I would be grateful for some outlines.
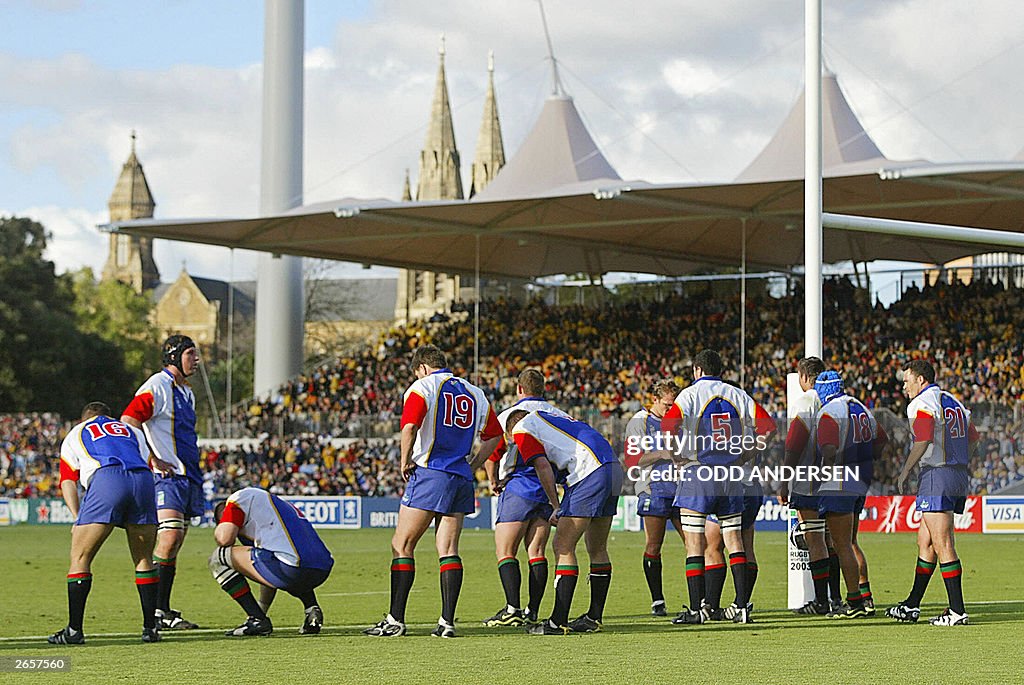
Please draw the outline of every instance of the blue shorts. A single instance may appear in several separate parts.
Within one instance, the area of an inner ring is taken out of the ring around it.
[[[547,502],[540,502],[519,496],[504,489],[499,497],[497,504],[497,514],[496,523],[523,522],[538,519],[548,520],[553,512],[551,505]]]
[[[202,486],[181,475],[167,476],[155,475],[156,505],[157,511],[166,509],[182,512],[186,520],[205,514],[205,499]]]
[[[254,567],[261,576],[276,588],[286,591],[294,595],[300,595],[312,590],[324,583],[331,572],[331,568],[321,569],[293,566],[282,562],[269,550],[253,547],[249,553]]]
[[[618,499],[622,488],[623,470],[617,461],[604,464],[574,485],[565,488],[561,504],[561,516],[569,517],[592,518],[614,516],[617,512]]]
[[[969,474],[966,469],[955,467],[922,468],[919,479],[919,490],[916,500],[916,509],[921,512],[951,512],[962,515],[965,507],[967,494],[969,487]]]
[[[808,510],[819,511],[819,495],[805,495],[793,493],[790,496],[789,504],[790,508],[800,510]]]
[[[401,501],[404,506],[442,514],[470,514],[475,512],[475,490],[473,481],[462,476],[424,467],[417,467],[410,477]]]
[[[122,526],[126,524],[153,525],[157,524],[153,480],[151,472],[147,469],[126,470],[119,466],[105,466],[95,472],[82,499],[76,525],[95,524],[111,524]]]
[[[755,525],[755,523],[764,501],[763,485],[759,482],[744,485],[744,505],[742,513],[742,528],[747,529]]]
[[[640,516],[644,517],[649,516],[661,518],[674,518],[679,516],[679,508],[672,505],[674,497],[670,496],[660,496],[643,493],[638,496],[637,511]]]
[[[837,491],[821,491],[818,496],[818,510],[820,515],[824,516],[830,513],[835,514],[852,514],[857,515],[863,509],[865,498],[860,493]]]
[[[674,506],[704,514],[714,514],[720,518],[742,513],[744,508],[744,487],[742,482],[730,480],[726,481],[702,480],[691,476],[689,479],[684,478],[679,484],[673,503]]]

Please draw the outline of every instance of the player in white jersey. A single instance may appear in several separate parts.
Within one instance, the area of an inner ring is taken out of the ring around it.
[[[673,527],[683,538],[678,508],[673,505],[676,483],[671,477],[672,462],[671,455],[664,453],[664,445],[658,445],[655,439],[661,432],[661,421],[681,389],[672,379],[655,381],[650,390],[651,401],[649,408],[639,410],[627,423],[624,438],[624,458],[627,474],[634,481],[638,513],[642,517],[645,536],[645,547],[643,557],[643,570],[651,596],[651,613],[655,616],[667,616],[667,609],[663,590],[662,549],[668,521],[672,521]]]
[[[707,514],[715,514],[719,521],[736,590],[738,610],[733,620],[739,623],[751,622],[747,605],[749,600],[749,573],[742,535],[742,517],[744,506],[744,483],[731,478],[716,480],[713,467],[741,464],[756,455],[757,441],[754,429],[756,403],[742,390],[726,383],[719,377],[723,369],[721,356],[713,350],[702,350],[693,358],[694,383],[680,392],[662,422],[663,430],[677,437],[683,450],[674,457],[687,463],[681,474],[674,503],[678,506],[687,550],[686,573],[690,606],[673,619],[673,624],[700,624],[707,620],[708,614],[703,605],[705,589],[704,556],[706,546],[705,527]]]
[[[825,516],[847,588],[846,604],[833,609],[825,616],[835,619],[852,619],[870,615],[874,610],[866,604],[870,597],[870,589],[866,582],[861,583],[862,573],[866,576],[866,562],[855,548],[857,524],[873,474],[873,462],[880,454],[888,440],[886,433],[862,402],[844,393],[842,379],[838,372],[826,371],[819,375],[815,383],[815,391],[822,403],[816,420],[815,435],[819,464],[827,469],[839,469],[843,471],[821,479],[818,494],[819,511]]]
[[[548,574],[546,547],[551,527],[549,519],[553,510],[533,467],[516,468],[518,452],[514,444],[508,445],[503,439],[484,465],[493,492],[499,493],[495,531],[495,540],[499,577],[505,594],[506,606],[484,621],[488,627],[521,625],[525,622],[536,623],[539,607],[543,597]],[[553,414],[569,416],[544,399],[545,381],[543,374],[538,369],[527,369],[519,373],[517,385],[517,402],[497,415],[498,421],[504,431],[510,414],[517,410],[531,411],[542,410]],[[521,573],[517,556],[519,545],[525,542],[529,561],[529,601],[526,610],[521,608]]]
[[[415,575],[414,554],[416,545],[431,523],[435,523],[435,541],[440,561],[442,612],[433,636],[455,637],[455,611],[462,582],[463,570],[458,546],[465,514],[475,512],[475,472],[495,449],[501,438],[501,428],[487,398],[479,387],[453,375],[448,369],[446,355],[434,345],[425,345],[415,349],[410,364],[417,379],[406,393],[401,422],[401,472],[407,484],[401,503],[396,529],[392,539],[391,596],[390,612],[380,622],[363,633],[378,637],[396,637],[406,634],[405,610]],[[482,442],[473,457],[474,442],[479,437]]]
[[[76,519],[71,536],[71,560],[67,576],[69,624],[48,638],[50,644],[81,644],[85,642],[83,623],[86,601],[92,585],[92,561],[115,526],[124,527],[135,568],[135,581],[143,611],[143,642],[157,642],[160,638],[155,618],[157,574],[151,562],[156,533],[156,517],[152,476],[147,461],[149,450],[141,431],[111,418],[109,408],[100,401],[85,405],[79,423],[68,432],[60,447],[60,488],[66,504]],[[79,484],[85,489],[85,495],[79,500]]]
[[[907,481],[914,467],[920,462],[921,468],[916,506],[923,519],[918,531],[919,554],[912,591],[906,600],[886,611],[887,616],[903,622],[916,622],[920,614],[920,603],[937,562],[940,566],[950,606],[939,616],[929,620],[932,625],[947,626],[965,625],[970,621],[964,605],[961,580],[962,566],[954,545],[954,513],[963,513],[969,486],[968,461],[980,437],[971,420],[971,413],[958,399],[935,384],[936,373],[931,364],[923,360],[913,360],[902,369],[904,395],[910,399],[907,410],[914,438],[914,444],[898,479],[899,492],[905,492]]]
[[[163,370],[152,376],[141,386],[120,418],[124,422],[143,430],[155,457],[174,466],[173,472],[156,474],[156,503],[159,522],[155,555],[159,570],[159,595],[157,616],[162,628],[174,630],[199,628],[197,624],[184,619],[179,612],[171,609],[170,598],[176,571],[177,555],[188,531],[188,521],[204,513],[205,502],[196,431],[195,398],[187,380],[198,368],[199,358],[195,344],[188,336],[172,335],[163,344]]]
[[[550,520],[557,528],[553,544],[556,560],[555,601],[551,617],[527,630],[532,634],[547,635],[599,631],[602,627],[603,612],[611,579],[611,564],[607,549],[607,540],[622,485],[623,472],[617,457],[606,439],[586,423],[558,414],[541,411],[527,412],[518,410],[509,415],[506,430],[517,447],[523,467],[533,465],[554,512]],[[568,617],[579,571],[575,550],[580,538],[585,536],[590,562],[591,603],[587,612],[569,624]],[[564,475],[564,493],[560,504],[556,493],[554,468]]]
[[[790,483],[784,483],[780,495],[780,503],[796,509],[799,522],[796,532],[797,545],[808,551],[815,598],[795,611],[799,614],[826,615],[831,609],[829,597],[830,557],[826,543],[826,523],[819,511],[816,485],[805,477]],[[796,399],[792,408],[793,418],[789,426],[786,441],[784,465],[793,468],[810,466],[817,463],[814,431],[821,402],[813,386],[819,374],[825,372],[825,365],[819,357],[807,357],[799,361],[797,367],[799,384],[803,392]],[[838,556],[836,566],[838,571]]]
[[[247,487],[234,493],[215,508],[216,529],[213,533],[218,546],[209,558],[209,566],[215,580],[247,613],[247,620],[235,629],[227,631],[228,636],[270,635],[272,624],[266,613],[278,590],[283,590],[302,601],[304,608],[304,621],[299,634],[318,634],[323,626],[323,615],[316,598],[315,589],[326,581],[333,566],[334,559],[311,524],[297,508],[279,497],[259,488]],[[260,584],[260,598],[258,602],[251,593],[246,577]]]

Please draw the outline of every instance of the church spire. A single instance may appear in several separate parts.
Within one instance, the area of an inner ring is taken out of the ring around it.
[[[410,179],[409,170],[410,169],[406,168],[403,189],[401,199],[402,202],[411,202],[412,200]]]
[[[464,199],[460,169],[460,159],[455,140],[454,129],[446,79],[444,36],[441,40],[439,67],[426,140],[421,154],[417,193],[417,201],[434,200]]]
[[[159,284],[159,273],[152,255],[151,239],[121,234],[111,234],[108,257],[102,273],[103,280],[116,279],[130,285],[138,292],[152,288]],[[154,217],[155,203],[141,164],[136,155],[136,134],[134,129],[131,134],[131,148],[108,202],[108,208],[111,222]]]
[[[488,57],[488,85],[486,93],[481,126],[477,144],[476,155],[471,168],[471,176],[470,199],[485,187],[505,164],[505,155],[494,87],[494,53],[490,51]]]

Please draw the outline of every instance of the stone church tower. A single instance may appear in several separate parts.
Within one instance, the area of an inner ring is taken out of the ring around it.
[[[442,37],[439,67],[431,113],[431,117],[424,148],[421,152],[416,197],[416,201],[464,199],[460,167],[460,157],[456,144],[444,62],[445,51]],[[403,270],[399,273],[395,312],[395,317],[400,324],[447,310],[451,303],[460,299],[462,285],[460,276],[414,270]],[[473,164],[471,196],[482,189],[505,163],[504,152],[493,85],[493,57],[489,61],[489,82],[476,158]],[[402,200],[411,200],[411,189],[407,172]]]
[[[115,233],[110,235],[108,257],[102,272],[102,280],[115,279],[130,285],[137,293],[152,289],[160,283],[160,276],[152,254],[151,239]],[[154,217],[155,203],[141,165],[136,155],[135,146],[136,137],[133,130],[131,138],[131,152],[123,167],[108,204],[111,222]]]

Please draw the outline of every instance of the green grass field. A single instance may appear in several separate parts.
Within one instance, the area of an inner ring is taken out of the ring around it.
[[[418,574],[409,605],[410,636],[386,641],[362,636],[360,630],[378,620],[388,607],[389,530],[328,531],[323,534],[336,559],[335,571],[319,593],[328,628],[319,636],[297,636],[302,614],[299,602],[281,593],[270,613],[276,631],[270,638],[226,638],[219,632],[243,621],[240,608],[215,585],[205,564],[213,545],[211,530],[192,530],[181,554],[173,605],[210,631],[166,634],[161,644],[145,645],[139,641],[139,608],[126,546],[115,532],[96,561],[85,626],[88,644],[77,647],[50,647],[41,637],[66,624],[66,558],[70,534],[62,527],[24,526],[0,529],[0,656],[72,657],[73,673],[40,675],[0,673],[0,682],[129,682],[264,683],[312,682],[495,683],[510,682],[855,683],[887,681],[921,683],[1024,682],[1024,591],[1020,586],[1024,536],[961,535],[957,542],[965,566],[964,590],[972,625],[958,629],[896,624],[882,617],[838,623],[815,617],[799,618],[786,611],[785,538],[781,533],[759,535],[756,550],[761,571],[754,596],[756,625],[715,624],[680,628],[648,615],[649,599],[641,568],[642,533],[614,533],[611,545],[614,573],[603,633],[560,637],[527,636],[518,629],[487,629],[480,622],[503,604],[489,531],[466,531],[462,547],[466,576],[458,611],[460,639],[444,641],[428,636],[439,613],[438,570],[431,540],[425,537],[418,555]],[[864,534],[861,541],[869,560],[875,601],[881,609],[905,597],[913,574],[916,546],[911,535]],[[673,610],[683,602],[682,549],[676,538],[665,547],[666,593]],[[935,615],[946,605],[942,581],[936,575],[925,600],[924,615]],[[580,582],[572,616],[585,611],[590,590]],[[553,593],[549,590],[541,613],[549,612]]]

